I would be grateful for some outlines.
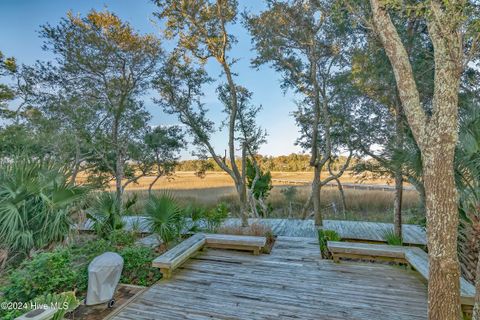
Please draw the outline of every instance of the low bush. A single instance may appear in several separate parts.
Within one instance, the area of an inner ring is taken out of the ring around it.
[[[193,205],[188,205],[184,211],[187,218],[191,219],[192,223],[189,230],[191,232],[197,232],[202,231],[211,232],[215,232],[228,217],[230,210],[229,206],[225,202],[221,202],[215,207],[210,209],[203,206]]]
[[[146,286],[150,286],[161,278],[160,269],[152,267],[152,262],[155,256],[151,249],[144,247],[127,247],[118,253],[124,258],[124,264],[122,273],[121,282],[130,284]]]
[[[121,247],[132,246],[135,242],[137,239],[137,237],[135,233],[130,231],[122,230],[115,230],[109,235],[108,239],[113,246],[117,247]]]
[[[331,258],[331,254],[328,250],[327,242],[330,241],[341,241],[341,238],[336,231],[332,230],[330,230],[318,229],[318,239],[320,247],[322,258],[327,259]]]
[[[225,220],[228,216],[229,212],[229,208],[227,204],[223,202],[221,202],[215,208],[206,211],[204,219],[207,231],[211,232],[215,232],[221,225]]]
[[[78,275],[72,265],[70,252],[64,250],[60,250],[48,253],[39,253],[30,260],[25,260],[18,269],[11,272],[9,276],[9,282],[3,291],[6,299],[10,301],[27,302],[39,296],[51,293],[69,291],[74,288]]]

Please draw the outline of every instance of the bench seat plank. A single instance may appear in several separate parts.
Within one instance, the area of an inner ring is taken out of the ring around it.
[[[185,240],[176,246],[165,253],[158,257],[152,262],[152,266],[165,269],[175,269],[185,261],[192,255],[201,248],[205,245],[205,235],[199,233]]]
[[[206,240],[207,245],[212,243],[235,244],[257,246],[263,247],[266,243],[266,237],[250,236],[235,235],[221,234],[205,234]]]
[[[259,255],[260,251],[266,244],[266,237],[248,236],[237,235],[219,234],[206,234],[206,246],[214,248],[229,249],[241,250],[252,251],[254,255]]]
[[[329,249],[332,254],[338,253],[356,255],[374,256],[385,257],[397,258],[401,259],[404,258],[406,247],[398,246],[382,245],[378,244],[358,243],[342,242],[332,241],[328,241],[327,245]]]
[[[405,258],[414,269],[417,270],[427,281],[429,278],[429,267],[428,254],[424,251],[419,248],[411,248],[405,253]],[[461,298],[462,304],[470,305],[474,305],[475,287],[462,277],[460,279]]]

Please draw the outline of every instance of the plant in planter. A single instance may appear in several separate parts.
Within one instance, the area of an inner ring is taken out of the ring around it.
[[[328,249],[327,244],[328,241],[341,241],[341,238],[336,231],[332,230],[330,230],[318,229],[318,237],[322,258],[326,259],[330,259],[331,255]]]

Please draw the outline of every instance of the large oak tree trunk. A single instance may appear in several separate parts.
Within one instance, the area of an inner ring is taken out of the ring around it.
[[[425,187],[427,223],[427,240],[429,251],[428,316],[430,320],[452,320],[461,318],[459,277],[460,273],[457,254],[458,213],[456,188],[454,177],[454,153],[457,140],[458,112],[458,93],[463,61],[463,44],[459,17],[462,13],[462,5],[454,1],[450,2],[429,1],[426,19],[430,38],[434,47],[435,69],[434,95],[431,114],[427,114],[422,105],[409,57],[395,26],[391,20],[384,2],[377,0],[370,0],[375,29],[381,40],[393,69],[399,94],[406,116],[422,155],[423,178]]]
[[[460,270],[457,255],[457,238],[458,218],[457,195],[454,177],[452,152],[440,154],[425,152],[423,157],[424,167],[424,178],[426,197],[427,233],[427,240],[429,252],[429,278],[428,287],[429,319],[458,319],[461,313],[460,308],[460,284],[459,280]]]

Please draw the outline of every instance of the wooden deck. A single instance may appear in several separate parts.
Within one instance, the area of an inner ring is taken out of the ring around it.
[[[389,230],[393,230],[393,224],[387,223],[382,223],[358,221],[328,220],[324,220],[324,228],[336,231],[343,239],[365,241],[384,242],[384,233]],[[270,226],[274,233],[280,236],[295,237],[306,237],[317,238],[317,229],[314,225],[314,220],[286,219],[249,219],[249,223],[258,222]],[[403,224],[403,229],[404,243],[412,245],[426,245],[426,233],[422,228],[416,225]],[[240,219],[227,219],[224,225],[240,225]]]
[[[337,264],[329,260],[321,260],[318,245],[315,238],[301,238],[279,237],[270,255],[254,256],[240,252],[213,249],[209,249],[190,260],[177,271],[170,280],[161,280],[134,300],[113,319],[122,320],[169,319],[321,319],[327,320],[344,319],[368,320],[377,319],[426,319],[427,290],[418,273],[395,266],[354,262],[344,262]]]

